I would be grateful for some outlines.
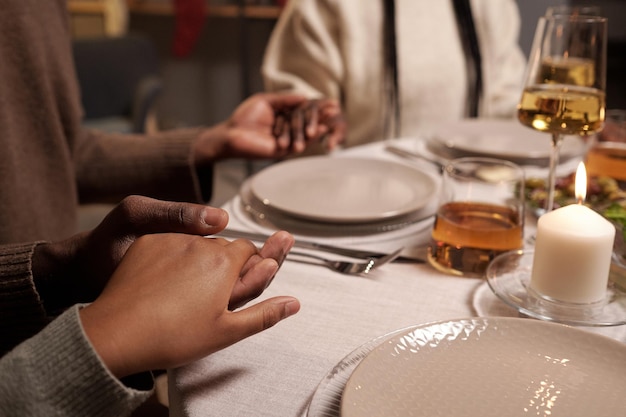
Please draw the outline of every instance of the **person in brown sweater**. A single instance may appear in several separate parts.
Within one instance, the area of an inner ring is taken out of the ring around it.
[[[280,116],[308,106],[303,96],[267,94],[253,96],[241,104],[226,121],[213,127],[178,130],[149,135],[110,134],[87,130],[81,127],[82,112],[79,89],[73,62],[66,0],[8,0],[2,2],[0,45],[0,202],[0,243],[25,242],[41,240],[61,240],[76,232],[78,203],[103,202],[118,202],[127,195],[138,194],[166,200],[200,202],[208,201],[211,193],[212,163],[218,159],[234,157],[253,158],[280,158],[290,153],[302,151],[304,141],[297,141],[298,146],[292,146],[290,140],[277,140],[276,126]],[[341,130],[334,131],[325,116],[338,110],[336,102],[326,102],[325,108],[306,120],[310,121],[302,131],[309,142],[315,142],[331,131],[326,143],[331,147],[341,139]]]
[[[223,124],[144,135],[111,134],[83,129],[80,95],[73,62],[66,0],[8,0],[2,2],[0,45],[0,302],[0,367],[5,377],[0,385],[0,415],[126,415],[149,395],[149,386],[122,385],[117,379],[157,367],[176,366],[235,342],[296,312],[300,304],[290,297],[262,303],[240,313],[232,311],[264,291],[294,240],[283,232],[270,239],[259,252],[251,244],[199,238],[226,227],[227,215],[221,210],[185,202],[205,203],[211,196],[212,162],[224,158],[281,158],[325,137],[330,148],[342,139],[343,129],[336,101],[309,101],[298,95],[258,94],[244,101]],[[115,336],[127,346],[152,346],[149,341],[184,327],[180,316],[167,315],[167,305],[177,312],[195,314],[207,336],[199,340],[193,332],[185,351],[140,350],[112,353],[105,342]],[[78,203],[123,201],[95,230],[76,235]],[[131,328],[133,324],[149,322],[150,315],[163,313],[172,320],[168,329],[153,328],[142,334]],[[206,280],[208,271],[213,283],[192,294],[174,293],[186,287],[173,285],[183,276],[196,287]],[[165,256],[183,246],[189,250],[175,256]],[[188,303],[184,303],[189,295],[204,295]],[[170,201],[161,201],[130,195],[138,194]],[[146,261],[144,270],[132,267]],[[128,250],[134,241],[139,241],[136,249]],[[134,299],[123,301],[129,293]],[[205,313],[213,318],[207,323]]]

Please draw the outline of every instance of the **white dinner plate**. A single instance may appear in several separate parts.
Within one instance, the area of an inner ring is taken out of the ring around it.
[[[565,325],[519,318],[473,318],[417,326],[389,339],[370,352],[357,366],[346,383],[341,402],[340,417],[395,416],[497,416],[518,417],[539,416],[562,417],[615,416],[624,414],[626,393],[626,345],[612,339]]]
[[[475,156],[487,156],[510,160],[522,165],[532,165],[547,166],[550,157],[551,147],[551,136],[547,133],[539,132],[524,126],[516,120],[501,120],[467,119],[462,121],[439,127],[430,138],[429,148],[436,153],[443,153],[450,157]],[[575,136],[566,136],[561,145],[560,154],[563,160],[584,155],[587,146],[581,137]]]
[[[424,208],[402,216],[398,216],[378,221],[337,223],[327,222],[311,221],[304,218],[287,214],[264,204],[253,195],[250,190],[250,180],[243,182],[237,197],[246,217],[255,223],[272,230],[286,230],[292,233],[318,237],[375,236],[382,238],[381,234],[402,229],[415,233],[422,228],[430,225],[436,210],[436,201],[432,201]]]
[[[434,179],[426,173],[415,168],[383,160],[360,158],[338,158],[323,156],[317,156],[290,160],[273,165],[256,174],[250,181],[250,191],[263,204],[275,210],[279,210],[289,215],[320,222],[347,223],[358,223],[379,221],[409,214],[423,208],[434,195],[436,187]]]

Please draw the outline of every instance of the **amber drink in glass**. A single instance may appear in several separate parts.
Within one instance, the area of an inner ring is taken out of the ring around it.
[[[471,158],[452,160],[445,168],[443,176],[441,200],[431,234],[428,257],[430,264],[437,269],[450,274],[462,276],[482,276],[488,264],[495,256],[508,251],[519,249],[523,246],[524,204],[523,200],[524,174],[522,168],[511,162],[488,158]]]

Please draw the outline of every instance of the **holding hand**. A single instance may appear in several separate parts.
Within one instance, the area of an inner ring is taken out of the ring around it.
[[[216,159],[231,158],[280,158],[290,154],[302,152],[308,144],[318,142],[325,139],[327,147],[331,149],[341,142],[345,133],[345,126],[338,103],[334,100],[307,100],[304,96],[291,94],[261,93],[252,96],[239,105],[227,121],[203,132],[196,142],[194,149],[194,161],[197,167],[212,164]]]
[[[99,226],[91,231],[80,234],[61,242],[40,244],[36,248],[33,257],[33,274],[38,292],[48,312],[54,313],[77,303],[90,302],[98,297],[130,246],[142,235],[162,233],[178,233],[202,236],[214,234],[223,230],[228,222],[228,213],[222,209],[190,203],[167,202],[139,196],[132,196],[125,199],[109,213]],[[293,237],[285,232],[280,232],[269,238],[261,250],[248,259],[242,269],[241,279],[233,289],[233,298],[230,303],[233,309],[261,294],[267,284],[264,259],[272,259],[274,263],[280,265],[293,244]]]
[[[328,99],[309,100],[294,109],[277,114],[275,124],[274,135],[277,139],[279,148],[287,150],[291,149],[295,153],[303,152],[309,143],[324,141],[327,150],[332,150],[344,139],[346,131],[346,124],[342,116],[339,104],[336,100]]]

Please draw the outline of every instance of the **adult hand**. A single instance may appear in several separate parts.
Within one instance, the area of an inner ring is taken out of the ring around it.
[[[33,273],[37,289],[48,311],[55,311],[76,303],[93,301],[99,294],[131,244],[140,236],[147,234],[173,232],[197,235],[208,235],[216,233],[224,229],[228,222],[228,215],[224,210],[196,204],[161,201],[145,197],[132,196],[125,199],[108,214],[99,226],[91,231],[80,234],[61,242],[37,245],[33,258]]]
[[[216,159],[231,158],[280,158],[292,153],[298,153],[304,149],[301,145],[289,146],[289,144],[296,141],[295,132],[304,132],[307,143],[318,141],[325,137],[329,132],[333,133],[329,146],[335,146],[343,137],[342,123],[336,112],[338,107],[333,100],[316,101],[310,102],[303,96],[291,94],[269,93],[261,93],[252,96],[239,105],[227,121],[201,133],[194,147],[194,160],[197,166],[212,164]],[[281,127],[286,119],[294,128],[286,129]],[[291,136],[285,141],[287,132]]]
[[[277,114],[274,133],[278,140],[278,146],[282,149],[290,149],[296,153],[304,152],[309,143],[323,141],[327,150],[331,150],[344,140],[346,132],[346,125],[339,103],[333,99],[319,99],[306,101],[295,109]]]
[[[233,300],[242,301],[241,294],[235,295],[236,289],[242,282],[241,278],[254,270],[255,279],[244,284],[253,290],[247,293],[259,292],[267,286],[280,265],[273,258],[264,258],[251,242],[244,240],[229,242],[223,239],[208,239],[195,236],[176,234],[143,235],[131,246],[101,295],[96,301],[81,310],[81,319],[86,333],[94,347],[114,375],[121,377],[148,370],[176,367],[205,356],[270,327],[299,310],[300,304],[294,297],[273,297],[252,306],[235,311],[228,309]]]
[[[249,258],[242,269],[240,278],[236,281],[229,304],[229,309],[233,310],[241,306],[260,295],[269,284],[277,270],[271,271],[266,268],[274,265],[281,266],[289,251],[292,247],[295,241],[292,235],[284,231],[279,231],[270,236],[259,251]],[[268,259],[273,260],[273,262],[267,263]]]

